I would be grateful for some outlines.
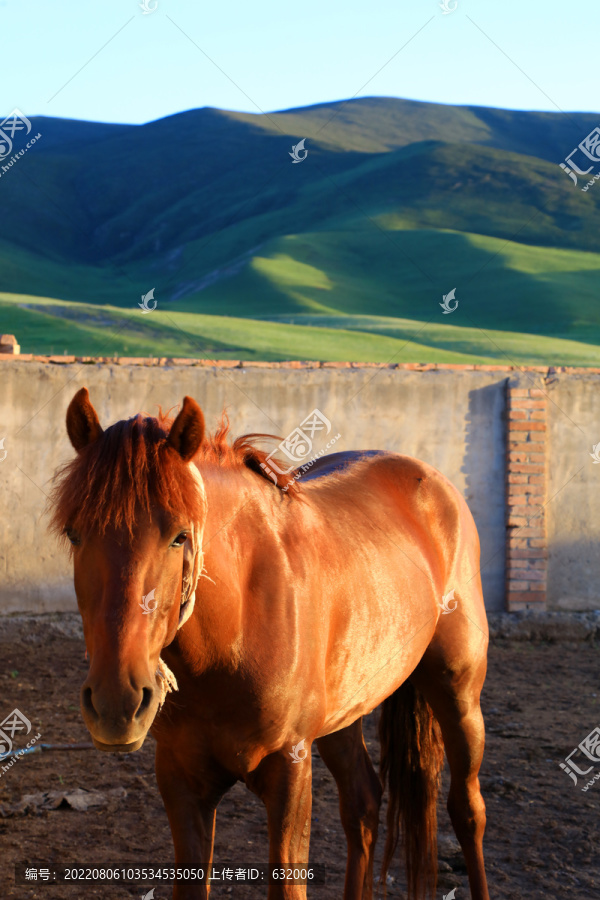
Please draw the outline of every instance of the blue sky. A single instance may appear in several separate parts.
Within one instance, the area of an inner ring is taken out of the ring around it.
[[[575,5],[553,4],[545,0],[447,0],[456,10],[443,16],[438,0],[346,0],[269,0],[196,3],[192,0],[146,0],[155,11],[144,16],[138,0],[0,0],[0,32],[3,36],[0,116],[17,107],[27,115],[46,115],[103,121],[141,123],[190,108],[210,106],[250,112],[269,111],[358,96],[382,95],[455,104],[472,104],[520,109],[598,111],[598,4],[583,0]]]

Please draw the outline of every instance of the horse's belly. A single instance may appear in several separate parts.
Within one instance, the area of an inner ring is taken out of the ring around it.
[[[375,616],[354,626],[350,625],[342,639],[332,646],[327,666],[328,675],[327,680],[326,717],[318,737],[328,734],[352,724],[357,718],[368,714],[406,680],[418,665],[434,634],[438,618],[434,599],[417,608],[403,608],[400,603],[386,615]]]

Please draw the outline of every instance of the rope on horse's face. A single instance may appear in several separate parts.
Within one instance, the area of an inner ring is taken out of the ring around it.
[[[204,521],[197,523],[192,523],[189,539],[189,547],[184,547],[184,554],[181,605],[183,610],[178,626],[178,630],[182,627],[192,614],[195,604],[197,584],[203,569],[204,557],[202,550],[202,545]],[[158,666],[156,674],[160,679],[161,694],[158,710],[162,708],[168,693],[178,690],[178,684],[174,674],[159,655]],[[192,461],[189,466],[191,473],[204,500],[204,507],[206,511],[206,495],[203,481],[199,472]]]

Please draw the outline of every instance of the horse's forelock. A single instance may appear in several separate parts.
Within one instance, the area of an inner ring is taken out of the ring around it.
[[[132,536],[139,512],[149,514],[153,508],[160,508],[170,515],[188,517],[193,521],[201,521],[205,513],[205,500],[188,466],[166,443],[172,420],[160,414],[158,418],[140,415],[118,422],[106,429],[102,435],[57,472],[51,496],[52,510],[51,528],[61,535],[67,526],[81,533],[97,531],[101,534],[109,527],[126,528]]]
[[[159,409],[158,418],[140,414],[127,420],[122,420],[107,428],[100,437],[58,470],[50,497],[52,511],[51,529],[61,536],[67,526],[82,534],[97,530],[101,535],[109,527],[126,528],[132,537],[138,513],[150,513],[152,509],[158,507],[170,515],[188,517],[195,522],[203,521],[206,511],[205,493],[198,488],[198,479],[191,465],[184,462],[168,444],[167,439],[173,419]],[[224,413],[215,435],[205,440],[195,458],[231,468],[247,467],[271,483],[259,464],[266,462],[267,452],[255,447],[252,439],[263,438],[279,439],[269,435],[249,435],[236,439],[231,445],[228,441],[229,423]],[[298,493],[296,481],[291,478],[286,480],[288,494]]]

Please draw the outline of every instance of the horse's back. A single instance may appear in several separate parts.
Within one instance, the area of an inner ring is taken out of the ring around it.
[[[457,487],[444,475],[428,463],[410,456],[385,451],[369,450],[340,452],[321,457],[302,478],[300,483],[306,482],[306,496],[322,494],[327,509],[334,509],[330,502],[333,493],[355,506],[359,515],[367,494],[371,497],[377,496],[381,508],[388,511],[392,507],[397,518],[420,535],[420,540],[430,548],[425,551],[428,558],[437,557],[440,565],[435,567],[441,575],[441,580],[437,587],[445,593],[462,585],[462,592],[467,606],[483,608],[479,573],[480,547],[476,525],[467,504]],[[376,518],[371,518],[374,508],[367,509],[371,521],[377,523]],[[469,575],[467,586],[465,576],[468,571]]]
[[[340,473],[347,470],[355,463],[361,460],[378,456],[386,455],[385,451],[373,450],[365,451],[343,451],[329,454],[319,458],[313,462],[308,472],[302,475],[302,482],[314,480],[336,473]]]

